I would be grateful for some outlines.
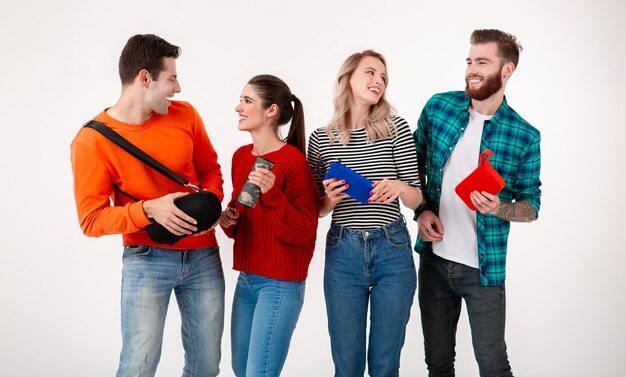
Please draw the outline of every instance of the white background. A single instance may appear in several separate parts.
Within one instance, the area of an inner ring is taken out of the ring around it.
[[[246,81],[255,74],[272,73],[284,79],[305,105],[308,132],[324,125],[332,113],[333,81],[342,61],[353,52],[373,47],[388,59],[390,100],[414,128],[423,104],[436,92],[462,89],[470,33],[476,28],[496,27],[517,35],[525,49],[506,91],[509,104],[542,132],[542,206],[538,222],[512,225],[508,264],[507,340],[513,371],[519,376],[624,376],[625,303],[624,189],[626,76],[624,72],[626,3],[617,0],[585,1],[409,1],[403,2],[341,1],[236,1],[173,2],[167,1],[2,1],[0,13],[0,171],[2,177],[0,215],[0,376],[113,376],[120,351],[119,297],[121,261],[121,236],[87,239],[79,230],[73,199],[68,144],[84,122],[115,102],[120,92],[116,61],[126,40],[135,33],[154,33],[184,49],[177,66],[183,92],[176,96],[197,106],[218,152],[225,176],[225,192],[230,193],[230,159],[236,147],[250,142],[249,135],[236,130],[235,104]],[[333,374],[322,288],[324,239],[330,220],[321,220],[316,251],[310,270],[306,300],[283,373],[287,376],[328,376]],[[178,309],[172,298],[158,376],[176,376],[181,374],[182,362]],[[402,376],[426,376],[418,308],[415,302],[401,361]],[[224,376],[231,376],[229,318],[236,273],[232,271],[232,243],[218,230],[227,282],[227,308],[221,368]],[[457,376],[478,376],[472,352],[466,314],[462,315],[458,333]],[[416,226],[409,222],[413,239]]]

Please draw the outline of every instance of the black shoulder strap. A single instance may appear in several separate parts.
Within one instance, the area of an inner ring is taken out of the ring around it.
[[[191,188],[195,191],[198,191],[198,187],[190,183],[187,179],[171,170],[131,143],[106,125],[100,122],[93,120],[91,120],[83,126],[94,129],[103,135],[130,154],[158,172],[168,178],[183,186]]]

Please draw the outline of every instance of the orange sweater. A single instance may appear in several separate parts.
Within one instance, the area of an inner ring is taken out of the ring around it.
[[[162,175],[129,154],[93,129],[81,128],[71,145],[71,159],[74,178],[74,192],[80,225],[86,236],[97,237],[109,234],[123,234],[123,244],[138,244],[179,249],[191,249],[217,246],[214,230],[199,236],[187,237],[171,246],[158,244],[151,240],[144,229],[151,223],[143,211],[143,200],[154,199],[173,192],[190,191]],[[223,197],[222,185],[223,181],[216,153],[209,139],[200,116],[194,108],[186,102],[173,101],[167,115],[154,114],[148,121],[139,125],[126,124],[113,119],[104,111],[94,119],[105,124],[158,161],[187,179],[192,183],[217,195],[221,201]],[[138,198],[140,202],[134,202],[111,187],[114,183],[122,190]]]

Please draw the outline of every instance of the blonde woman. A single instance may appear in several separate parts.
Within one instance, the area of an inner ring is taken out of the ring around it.
[[[377,52],[367,50],[350,56],[342,65],[336,82],[335,113],[328,126],[314,131],[309,140],[308,159],[321,193],[321,217],[332,212],[332,223],[327,236],[324,287],[335,376],[363,376],[367,357],[369,376],[398,376],[399,361],[416,286],[416,275],[410,239],[405,220],[400,211],[400,205],[415,209],[421,202],[416,154],[410,128],[405,120],[395,115],[392,107],[384,97],[388,81],[385,58]],[[333,161],[339,161],[372,181],[371,196],[366,204],[362,204],[344,193],[348,187],[343,180],[323,179],[328,168]],[[370,307],[369,344],[366,339],[368,305]]]

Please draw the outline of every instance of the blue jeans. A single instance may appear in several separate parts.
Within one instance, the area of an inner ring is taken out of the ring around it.
[[[291,339],[303,305],[305,290],[305,282],[299,281],[282,281],[242,272],[239,276],[233,300],[231,323],[232,366],[236,377],[250,376],[255,377],[279,376],[286,359]]]
[[[160,357],[164,326],[169,301],[173,289],[179,307],[182,324],[181,329],[185,363],[182,377],[218,376],[219,370],[221,338],[223,332],[224,316],[224,277],[218,247],[189,250],[178,250],[137,245],[124,247],[121,298],[121,319],[123,344],[117,377],[154,376]]]
[[[383,227],[365,231],[346,228],[332,223],[327,236],[324,282],[324,286],[333,361],[335,366],[335,376],[358,377],[364,376],[366,356],[366,332],[368,305],[371,304],[369,343],[367,355],[369,376],[398,376],[401,349],[404,343],[406,326],[408,322],[416,287],[416,274],[410,239],[405,220],[401,218]]]
[[[504,337],[505,331],[505,286],[481,286],[477,269],[441,258],[432,252],[420,257],[419,278],[419,300],[425,349],[425,358],[430,377],[450,377],[455,375],[454,363],[455,359],[456,331],[463,299],[466,303],[470,325],[475,356],[481,377],[512,376],[511,368],[508,359]]]

